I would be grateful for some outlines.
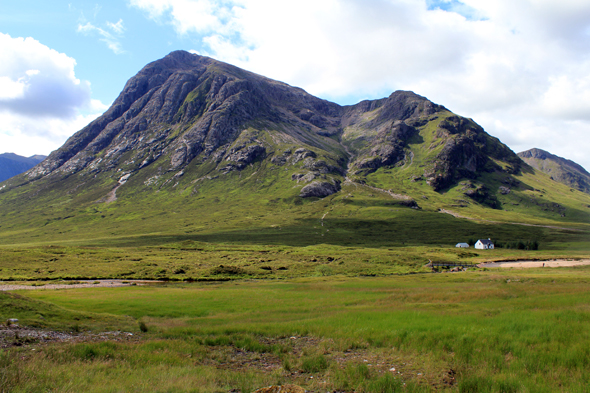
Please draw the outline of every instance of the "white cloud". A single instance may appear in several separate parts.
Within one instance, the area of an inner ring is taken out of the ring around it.
[[[0,74],[0,145],[3,151],[12,151],[18,154],[30,155],[35,154],[45,154],[58,147],[74,132],[80,129],[89,121],[106,109],[102,103],[91,99],[90,83],[75,78],[74,68],[76,64],[75,60],[46,46],[31,38],[13,38],[8,35],[0,33]]]
[[[576,157],[585,168],[590,168],[590,158],[587,154],[590,124],[590,3],[576,0],[461,0],[282,0],[129,0],[130,4],[147,12],[150,18],[172,25],[179,35],[194,34],[202,43],[199,52],[305,89],[313,94],[339,102],[352,103],[361,98],[376,98],[398,89],[412,90],[462,115],[473,118],[515,150],[539,147],[569,158]]]
[[[178,34],[197,33],[208,33],[212,31],[216,31],[220,33],[229,33],[234,6],[233,1],[197,0],[129,0],[130,4],[147,12],[150,18],[158,20],[164,17],[173,24]]]
[[[116,54],[120,54],[125,53],[120,42],[120,38],[125,30],[121,19],[116,23],[106,22],[106,30],[98,27],[87,21],[85,24],[80,23],[78,26],[77,31],[88,35],[97,34],[100,38],[99,40],[105,43],[109,49],[113,51]]]
[[[3,152],[12,152],[24,156],[30,156],[36,154],[42,154],[47,155],[52,151],[61,147],[70,136],[84,127],[90,122],[99,116],[102,112],[97,112],[87,115],[79,114],[71,118],[46,118],[41,121],[38,119],[21,116],[15,116],[9,113],[4,112],[0,112],[0,144]]]

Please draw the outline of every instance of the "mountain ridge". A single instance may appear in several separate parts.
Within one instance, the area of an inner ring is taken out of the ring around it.
[[[565,184],[578,190],[590,194],[590,173],[580,165],[571,160],[558,156],[544,150],[536,148],[533,148],[516,154],[522,159],[531,166],[547,174],[555,181]]]

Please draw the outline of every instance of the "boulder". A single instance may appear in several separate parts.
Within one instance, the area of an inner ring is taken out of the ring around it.
[[[335,183],[314,181],[302,188],[299,196],[303,198],[310,197],[317,197],[322,198],[328,196],[337,192],[340,190],[340,183],[338,182]]]

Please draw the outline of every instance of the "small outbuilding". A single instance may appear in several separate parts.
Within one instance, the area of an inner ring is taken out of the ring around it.
[[[494,243],[489,238],[487,239],[481,239],[476,242],[475,247],[477,249],[494,249]]]
[[[469,248],[469,244],[467,243],[457,243],[455,247],[458,248]]]

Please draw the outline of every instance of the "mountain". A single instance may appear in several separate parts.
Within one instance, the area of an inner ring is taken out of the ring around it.
[[[41,236],[95,236],[99,232],[109,236],[134,233],[182,232],[186,234],[227,231],[257,227],[263,232],[289,224],[299,236],[309,236],[311,222],[328,215],[342,224],[342,233],[356,233],[363,228],[362,221],[378,219],[386,226],[401,214],[415,225],[442,221],[440,212],[455,216],[509,222],[588,222],[590,199],[583,195],[567,194],[545,176],[522,161],[515,153],[470,119],[458,115],[410,91],[397,91],[385,98],[343,106],[309,95],[303,90],[204,56],[178,51],[149,64],[130,79],[111,107],[33,169],[4,183],[0,188],[0,232],[11,239],[25,232]],[[441,237],[439,231],[431,240]]]
[[[580,165],[572,161],[552,154],[540,149],[534,148],[517,154],[522,158],[526,163],[534,168],[546,173],[554,180],[586,193],[590,193],[590,174]]]
[[[40,155],[36,155],[29,157],[24,157],[17,155],[13,153],[4,153],[0,155],[0,182],[1,182],[26,171],[30,169],[42,161],[47,157]]]
[[[147,66],[128,82],[121,94],[105,114],[68,140],[65,145],[53,153],[39,166],[26,175],[31,180],[53,175],[62,176],[75,173],[99,173],[115,170],[123,172],[124,176],[138,177],[155,183],[178,178],[195,167],[208,168],[201,174],[226,174],[232,171],[239,171],[258,160],[270,160],[274,165],[297,164],[287,175],[302,185],[300,197],[323,197],[338,191],[346,173],[363,176],[385,167],[402,166],[411,162],[415,153],[410,145],[419,135],[419,128],[433,128],[421,175],[434,190],[442,190],[462,178],[476,179],[478,172],[502,170],[496,161],[506,163],[508,173],[519,173],[521,162],[513,152],[472,121],[452,114],[443,107],[411,92],[397,91],[386,99],[362,102],[356,105],[344,107],[314,97],[301,90],[208,58],[181,52],[173,52],[168,56]]]

